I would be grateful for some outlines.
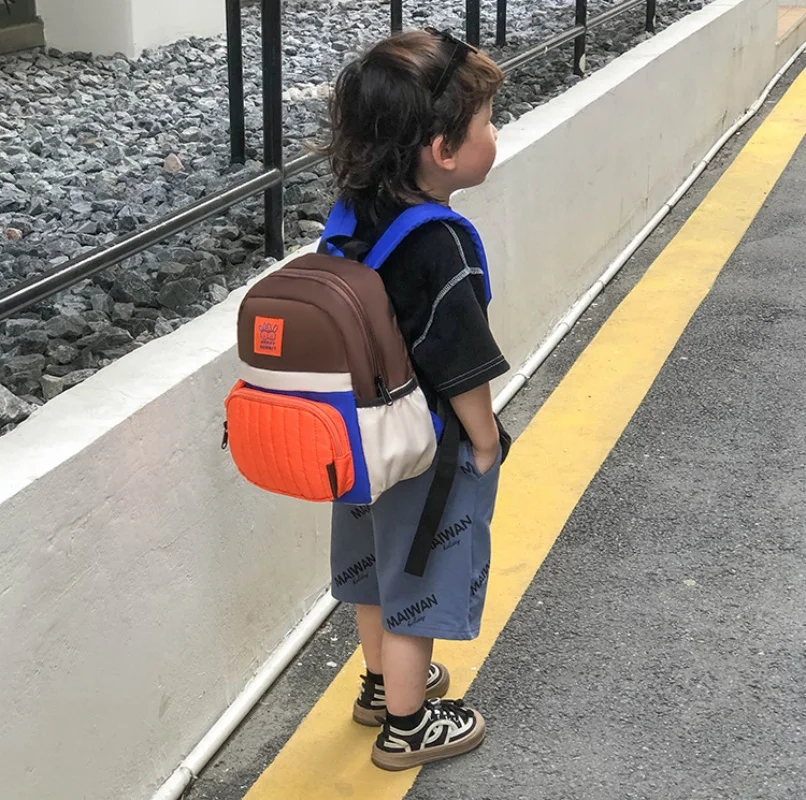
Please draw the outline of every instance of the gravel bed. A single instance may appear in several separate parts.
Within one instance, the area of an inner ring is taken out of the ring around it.
[[[229,166],[225,39],[188,39],[142,55],[138,60],[39,50],[0,57],[0,290],[143,226],[169,212],[258,172],[261,122],[259,10],[251,5],[244,9],[247,164]],[[201,225],[0,325],[0,435],[9,431],[46,402],[128,352],[198,316],[263,269],[261,199],[253,198],[219,219]],[[322,133],[330,84],[345,61],[388,31],[389,4],[378,0],[289,0],[285,3],[284,80],[286,155],[293,158]],[[493,48],[495,2],[484,0],[482,45],[500,60],[573,24],[573,0],[509,0],[508,46],[502,51]],[[513,74],[502,91],[495,107],[495,122],[504,125],[573,85],[570,46]],[[334,196],[326,166],[320,165],[286,183],[286,246],[291,252],[318,237]],[[596,70],[645,38],[643,8],[638,8],[592,34],[588,54],[589,71]],[[463,31],[464,0],[405,7],[405,27],[433,26]],[[701,0],[658,0],[658,29],[703,6]],[[609,4],[591,0],[591,15]]]

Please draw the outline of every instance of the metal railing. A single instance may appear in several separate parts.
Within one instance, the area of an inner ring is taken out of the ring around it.
[[[41,301],[129,258],[209,218],[217,216],[249,198],[262,193],[264,202],[266,255],[283,258],[283,190],[286,179],[310,169],[324,160],[310,153],[283,164],[281,0],[261,0],[262,10],[263,128],[263,173],[177,210],[139,231],[127,235],[19,283],[13,288],[0,293],[0,320],[10,317]],[[655,32],[656,0],[622,0],[603,13],[588,18],[587,0],[576,0],[576,23],[574,27],[553,36],[500,63],[505,73],[510,73],[574,41],[574,72],[579,75],[584,74],[588,32],[646,2],[646,31]],[[241,0],[226,0],[229,68],[229,88],[232,162],[243,163],[246,150],[241,22]],[[468,42],[479,42],[480,0],[466,0]],[[506,0],[498,0],[496,26],[498,42],[505,42]],[[391,27],[393,31],[402,29],[402,0],[391,0]]]

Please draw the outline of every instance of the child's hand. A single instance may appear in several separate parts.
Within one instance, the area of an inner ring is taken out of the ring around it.
[[[473,445],[472,450],[477,470],[482,477],[493,468],[498,458],[500,446],[497,443],[493,448],[478,449]]]
[[[500,448],[500,435],[493,411],[490,384],[486,383],[450,399],[453,409],[463,426],[471,442],[473,455],[478,473],[483,475],[490,471],[497,461]]]

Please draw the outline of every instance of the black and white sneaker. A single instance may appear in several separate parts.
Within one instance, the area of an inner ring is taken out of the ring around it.
[[[382,725],[386,716],[386,706],[385,689],[383,683],[377,683],[368,676],[362,676],[361,694],[355,702],[353,710],[353,720],[365,726],[378,727]],[[429,668],[429,673],[426,686],[426,699],[442,698],[448,690],[450,683],[450,676],[446,667],[433,661]]]
[[[479,712],[464,705],[463,700],[426,700],[421,721],[411,730],[397,729],[387,720],[373,747],[372,760],[375,765],[386,770],[399,771],[462,754],[477,748],[485,738],[485,721]]]

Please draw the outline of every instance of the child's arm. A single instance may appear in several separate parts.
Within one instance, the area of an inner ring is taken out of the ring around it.
[[[471,440],[477,467],[480,473],[484,474],[492,468],[497,459],[500,445],[499,433],[493,410],[490,383],[485,383],[473,389],[450,399],[453,409]]]

